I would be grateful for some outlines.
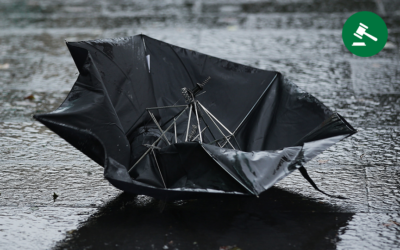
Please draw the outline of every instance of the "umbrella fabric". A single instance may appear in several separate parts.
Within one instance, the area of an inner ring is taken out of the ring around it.
[[[159,41],[143,35],[130,37],[76,42],[67,42],[68,47],[79,71],[78,78],[64,102],[52,113],[35,115],[35,118],[103,167],[105,178],[117,188],[139,194],[144,194],[163,199],[177,199],[207,197],[224,194],[249,195],[258,195],[295,170],[335,143],[355,133],[355,129],[338,114],[333,112],[314,97],[283,77],[279,72],[262,70],[221,59]],[[194,95],[194,99],[189,100],[181,93],[185,90],[202,89],[202,93]],[[146,108],[155,108],[148,114]],[[193,109],[188,109],[188,101]],[[207,84],[201,84],[206,79]]]

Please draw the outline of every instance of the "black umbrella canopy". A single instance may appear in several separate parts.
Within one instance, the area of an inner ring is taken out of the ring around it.
[[[51,113],[36,115],[35,118],[99,164],[104,167],[104,175],[116,188],[139,194],[144,194],[163,199],[177,199],[207,197],[224,194],[249,195],[258,195],[298,168],[307,176],[302,165],[335,143],[357,132],[338,114],[333,112],[314,97],[300,89],[277,72],[258,69],[214,57],[159,41],[144,35],[129,37],[66,43],[80,74],[67,97],[60,107]]]

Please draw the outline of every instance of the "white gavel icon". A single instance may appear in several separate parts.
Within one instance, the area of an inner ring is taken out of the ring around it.
[[[379,40],[377,38],[367,33],[366,34],[366,29],[367,29],[369,28],[365,25],[361,23],[360,24],[360,25],[357,30],[356,33],[353,34],[360,39],[362,39],[362,38],[364,34],[373,40],[375,41]]]

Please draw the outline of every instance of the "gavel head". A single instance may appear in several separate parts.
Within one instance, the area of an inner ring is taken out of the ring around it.
[[[363,36],[368,28],[367,26],[361,23],[360,24],[360,25],[357,30],[357,31],[355,32],[361,36]]]

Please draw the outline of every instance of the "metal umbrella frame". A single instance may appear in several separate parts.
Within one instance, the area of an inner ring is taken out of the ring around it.
[[[206,197],[213,195],[258,195],[292,172],[298,169],[311,184],[317,188],[308,175],[303,165],[332,145],[355,133],[355,129],[342,117],[328,108],[310,94],[303,91],[278,72],[263,70],[235,63],[176,46],[142,35],[129,37],[76,42],[67,42],[68,47],[79,71],[78,79],[65,100],[56,110],[47,114],[38,114],[34,117],[103,167],[105,179],[119,189],[138,194],[144,194],[163,199],[188,199]],[[146,124],[150,121],[154,125],[146,136]]]
[[[186,88],[182,88],[182,93],[186,100],[187,104],[185,105],[177,105],[145,108],[146,110],[161,134],[151,145],[147,144],[142,144],[148,148],[138,160],[133,165],[128,171],[129,174],[145,156],[151,153],[155,162],[165,189],[167,187],[159,165],[157,159],[154,149],[159,147],[155,145],[162,139],[169,145],[174,143],[172,140],[171,143],[165,135],[173,126],[174,130],[174,141],[178,144],[176,123],[185,111],[189,110],[187,125],[184,142],[193,141],[197,139],[199,143],[203,143],[202,133],[207,129],[208,129],[215,140],[207,144],[213,144],[218,145],[221,149],[228,145],[233,149],[236,149],[230,141],[233,138],[236,142],[238,148],[241,149],[233,133],[220,121],[197,100],[196,96],[206,92],[201,92],[211,78],[210,76],[202,83],[197,83],[197,85],[194,89],[190,90]],[[164,131],[152,112],[152,110],[167,109],[171,109],[174,108],[184,108],[178,114],[171,119],[172,122]],[[216,138],[205,120],[200,113],[200,109],[204,112],[212,122],[222,136],[221,138],[217,139]],[[192,129],[190,129],[191,119],[192,112],[194,113],[196,122],[197,125],[193,125]],[[221,128],[217,125],[219,124],[229,135],[225,135]],[[200,125],[201,121],[205,124],[204,128],[202,130]],[[196,129],[198,134],[195,136]]]

